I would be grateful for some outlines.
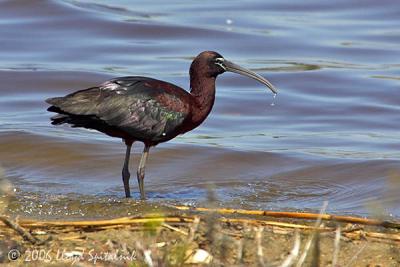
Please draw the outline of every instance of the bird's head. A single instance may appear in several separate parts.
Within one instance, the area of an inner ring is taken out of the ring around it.
[[[221,74],[227,71],[237,73],[251,78],[256,80],[265,85],[275,94],[277,93],[277,90],[269,81],[258,74],[250,70],[240,66],[230,61],[226,60],[223,56],[216,52],[212,51],[204,51],[197,56],[193,61],[190,68],[190,72],[191,74],[196,71],[200,71],[202,75],[206,75],[208,77],[216,77]]]

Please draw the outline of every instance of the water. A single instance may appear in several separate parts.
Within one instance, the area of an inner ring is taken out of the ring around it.
[[[399,98],[400,68],[399,60],[400,24],[398,17],[399,3],[395,1],[338,1],[332,2],[310,1],[211,1],[152,1],[148,3],[124,0],[112,1],[10,1],[0,1],[0,115],[0,162],[9,180],[25,195],[36,194],[47,196],[66,195],[71,198],[122,198],[124,193],[120,175],[125,149],[121,141],[92,131],[51,126],[44,99],[65,94],[101,83],[112,77],[128,75],[154,76],[188,89],[188,69],[193,57],[203,50],[216,50],[226,58],[257,72],[270,80],[280,90],[276,100],[266,88],[252,80],[233,74],[224,74],[217,79],[217,100],[211,115],[199,128],[151,150],[145,184],[150,199],[195,205],[205,199],[209,185],[213,183],[220,203],[225,206],[266,209],[318,209],[325,199],[329,201],[328,212],[368,215],[378,210],[400,217],[397,182],[400,172]],[[134,175],[142,145],[135,145],[131,170]],[[138,197],[136,180],[133,176],[131,185],[134,197]]]

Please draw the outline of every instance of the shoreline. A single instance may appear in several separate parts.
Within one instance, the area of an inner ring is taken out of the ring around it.
[[[305,259],[306,264],[320,264],[320,266],[331,266],[334,259],[341,266],[351,263],[351,266],[395,266],[400,264],[400,233],[398,229],[329,220],[318,222],[319,216],[310,219],[288,218],[266,216],[266,213],[242,210],[225,212],[215,212],[205,209],[174,207],[167,205],[130,200],[124,201],[106,204],[97,202],[97,207],[102,210],[95,219],[90,220],[88,215],[82,217],[42,215],[45,219],[39,219],[34,216],[21,216],[8,212],[10,220],[14,221],[31,234],[34,238],[44,242],[38,245],[26,240],[12,229],[0,224],[0,235],[4,241],[0,242],[1,260],[13,266],[21,266],[27,263],[39,266],[55,265],[104,266],[108,265],[137,266],[148,265],[149,253],[154,265],[158,262],[168,262],[170,266],[192,266],[200,263],[192,263],[198,257],[203,257],[201,264],[217,266],[227,265],[232,266],[279,266],[288,261],[298,262],[309,245]],[[13,249],[17,249],[18,259],[9,261],[8,254]],[[12,209],[18,199],[13,196],[8,203]],[[136,211],[135,215],[127,215],[129,208]],[[209,201],[208,206],[215,207],[215,202]],[[107,212],[113,215],[104,216]]]

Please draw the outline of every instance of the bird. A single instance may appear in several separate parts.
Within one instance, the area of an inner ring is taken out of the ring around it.
[[[205,120],[211,111],[214,104],[216,92],[216,77],[225,72],[234,72],[252,78],[268,87],[276,95],[278,90],[266,79],[252,71],[227,60],[217,52],[211,51],[204,51],[195,57],[191,64],[189,72],[190,78],[190,92],[170,83],[152,78],[139,76],[128,76],[111,79],[99,85],[71,93],[63,97],[49,98],[45,100],[49,105],[47,111],[58,113],[50,118],[53,125],[68,124],[72,127],[78,127],[96,130],[112,137],[121,138],[126,146],[125,157],[122,170],[122,177],[126,198],[131,197],[129,182],[130,178],[129,165],[131,149],[134,142],[143,142],[144,146],[137,172],[137,177],[141,200],[146,199],[144,187],[145,168],[150,149],[161,143],[168,141],[197,127]]]

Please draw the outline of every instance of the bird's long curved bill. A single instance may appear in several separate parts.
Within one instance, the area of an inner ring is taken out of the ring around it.
[[[227,71],[228,71],[240,74],[251,78],[256,80],[265,85],[275,94],[277,94],[278,91],[277,90],[269,81],[258,74],[248,69],[242,67],[234,63],[227,60],[224,60],[224,66],[226,70]]]

